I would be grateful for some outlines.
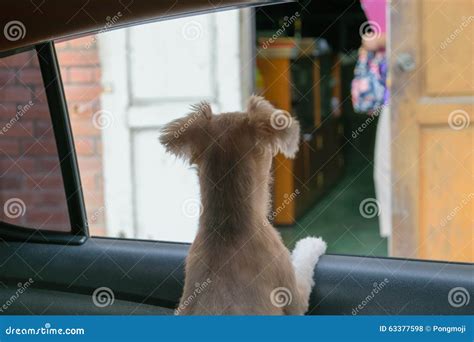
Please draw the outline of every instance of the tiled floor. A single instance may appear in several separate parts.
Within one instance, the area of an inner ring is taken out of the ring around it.
[[[348,165],[344,178],[309,212],[292,228],[281,228],[280,231],[287,246],[291,249],[298,240],[309,235],[322,237],[328,244],[328,253],[337,254],[372,255],[377,256],[387,256],[387,239],[381,238],[379,234],[377,217],[369,219],[362,217],[359,211],[359,205],[363,199],[375,197],[372,174],[373,170],[371,163],[356,153],[356,159]]]

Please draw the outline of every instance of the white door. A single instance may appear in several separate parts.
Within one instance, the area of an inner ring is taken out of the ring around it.
[[[238,11],[228,11],[149,24],[103,34],[99,39],[103,86],[106,90],[102,98],[102,115],[109,117],[110,124],[102,132],[104,148],[104,180],[108,235],[160,240],[191,242],[195,236],[200,209],[198,184],[196,173],[187,165],[166,153],[158,140],[160,126],[187,113],[190,105],[205,100],[210,101],[215,112],[240,109],[251,88],[252,63],[242,64],[243,54],[250,52],[251,37],[242,37],[242,13]]]

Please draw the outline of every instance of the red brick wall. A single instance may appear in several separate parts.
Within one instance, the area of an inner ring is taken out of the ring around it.
[[[62,78],[65,90],[78,159],[90,230],[92,235],[105,235],[105,213],[103,183],[102,148],[101,133],[100,129],[94,126],[93,117],[100,109],[101,84],[100,80],[101,76],[99,59],[97,46],[92,37],[84,37],[56,45],[59,63],[61,67]]]
[[[0,220],[16,225],[33,228],[70,231],[66,201],[50,117],[37,57],[35,52],[30,51],[0,59]]]
[[[0,219],[14,224],[47,229],[62,230],[69,229],[67,211],[55,144],[47,105],[37,59],[34,52],[28,52],[16,56],[0,59],[0,130],[7,126],[6,132],[0,132]],[[101,131],[94,126],[92,117],[100,108],[100,69],[97,46],[90,36],[56,45],[73,130],[91,234],[105,236],[105,214],[103,184]],[[21,200],[11,206],[12,213],[2,210],[6,202],[12,198]],[[28,104],[31,99],[33,105],[20,117],[16,113],[20,107]],[[22,210],[17,218],[16,209]],[[13,117],[14,123],[10,124]]]

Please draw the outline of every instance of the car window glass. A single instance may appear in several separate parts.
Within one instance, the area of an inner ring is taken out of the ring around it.
[[[0,59],[0,202],[2,207],[0,211],[0,220],[18,226],[43,230],[70,231],[70,224],[60,165],[47,99],[39,65],[38,56],[35,50],[31,50],[6,57]]]

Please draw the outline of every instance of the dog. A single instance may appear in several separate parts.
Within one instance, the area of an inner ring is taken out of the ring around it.
[[[251,96],[248,102],[246,111],[214,115],[209,103],[205,102],[192,106],[192,112],[186,116],[166,124],[161,130],[160,141],[168,152],[196,166],[200,185],[202,210],[197,235],[190,248],[185,264],[185,284],[180,304],[175,313],[181,315],[302,315],[308,310],[310,293],[314,285],[313,278],[314,268],[320,256],[325,253],[326,243],[319,238],[305,238],[297,243],[292,255],[284,245],[280,235],[269,221],[270,205],[271,168],[273,157],[279,152],[289,158],[294,158],[299,147],[300,129],[298,121],[285,111],[276,109],[270,102],[259,96]]]

